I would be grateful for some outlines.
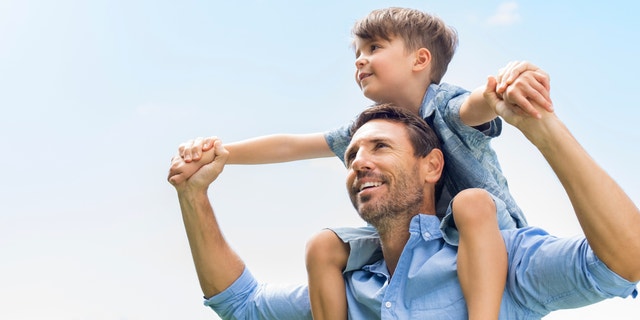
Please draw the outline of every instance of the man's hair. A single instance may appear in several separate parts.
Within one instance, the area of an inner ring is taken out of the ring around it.
[[[371,120],[382,119],[405,124],[410,141],[414,149],[414,156],[419,157],[424,157],[430,153],[433,149],[440,149],[440,143],[438,138],[433,130],[422,118],[417,115],[398,107],[392,103],[380,103],[372,106],[364,110],[358,117],[352,125],[350,129],[351,136],[362,126]]]
[[[390,8],[374,10],[362,19],[356,22],[352,30],[352,36],[368,40],[379,39],[390,40],[393,36],[402,38],[405,43],[406,49],[411,51],[426,47],[432,54],[431,82],[437,84],[441,81],[452,59],[458,44],[458,36],[456,30],[446,25],[442,19],[428,13],[413,9],[392,7]]]

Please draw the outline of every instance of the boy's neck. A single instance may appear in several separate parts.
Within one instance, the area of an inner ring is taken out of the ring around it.
[[[394,101],[388,101],[393,103],[401,108],[405,110],[413,113],[419,116],[420,109],[428,88],[428,86],[426,87],[417,89],[413,91],[415,93],[405,95],[405,97],[399,98]]]

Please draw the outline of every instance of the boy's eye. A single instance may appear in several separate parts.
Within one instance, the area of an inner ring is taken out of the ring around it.
[[[380,48],[380,46],[376,44],[372,44],[370,47],[370,49],[372,52],[375,51],[375,50]]]

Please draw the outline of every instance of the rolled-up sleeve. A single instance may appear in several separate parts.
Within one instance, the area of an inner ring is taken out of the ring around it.
[[[284,285],[262,284],[255,279],[248,269],[245,269],[240,277],[230,286],[222,292],[210,298],[205,300],[204,304],[212,309],[223,319],[312,319],[308,294],[308,289],[306,285]]]
[[[554,310],[580,307],[595,303],[608,298],[633,296],[637,296],[636,283],[627,281],[612,271],[601,261],[597,258],[584,237],[560,238],[552,237],[539,228],[526,228],[503,232],[510,256],[509,274],[506,289],[518,305],[525,306],[534,312],[543,316]]]
[[[350,130],[352,123],[352,121],[340,127],[329,131],[324,133],[325,140],[332,151],[345,165],[344,156],[346,149],[350,142],[351,137],[350,134]]]

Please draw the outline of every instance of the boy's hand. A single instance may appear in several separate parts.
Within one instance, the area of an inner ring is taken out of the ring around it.
[[[200,137],[186,142],[180,145],[178,149],[178,152],[181,158],[187,163],[200,160],[203,152],[210,150],[213,146],[215,140],[217,140],[217,137],[211,137],[205,138]]]
[[[181,156],[174,156],[171,160],[171,165],[168,176],[168,181],[179,190],[188,187],[196,189],[206,189],[210,183],[214,181],[222,171],[228,158],[228,152],[224,147],[221,140],[215,138],[206,138],[211,145],[208,151],[204,153],[201,163],[187,164]]]
[[[500,69],[497,77],[498,85],[495,92],[507,102],[521,109],[521,110],[535,118],[540,118],[541,116],[534,106],[534,104],[550,112],[553,112],[553,107],[550,95],[550,87],[548,74],[536,66],[525,61],[520,62],[517,61],[509,63],[506,67]]]
[[[223,144],[217,137],[200,138],[200,137],[181,144],[178,149],[178,153],[172,160],[172,166],[170,170],[170,174],[169,181],[174,185],[187,180],[202,167],[208,164],[213,160],[215,155],[212,149],[216,144]],[[195,152],[198,156],[193,156]]]

